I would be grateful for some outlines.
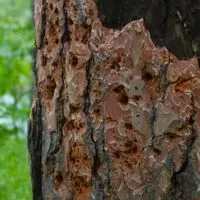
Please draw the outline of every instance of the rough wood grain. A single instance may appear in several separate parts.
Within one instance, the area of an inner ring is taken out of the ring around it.
[[[90,199],[97,200],[152,200],[156,199],[196,200],[200,199],[199,189],[200,161],[200,152],[199,148],[200,138],[200,73],[198,61],[199,51],[199,5],[200,1],[160,0],[149,1],[109,0],[35,0],[36,51],[36,87],[39,99],[36,104],[41,103],[40,113],[36,105],[29,133],[29,148],[32,165],[33,193],[35,199],[76,200]],[[32,151],[35,144],[38,151]],[[36,166],[41,166],[41,172]]]

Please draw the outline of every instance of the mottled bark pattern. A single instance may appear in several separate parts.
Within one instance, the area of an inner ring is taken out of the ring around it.
[[[199,12],[198,1],[158,0],[153,1],[119,0],[35,0],[36,49],[36,82],[38,97],[42,107],[42,129],[40,133],[42,140],[42,151],[40,150],[41,144],[37,142],[39,154],[34,153],[33,148],[29,148],[31,157],[34,162],[34,156],[41,156],[41,185],[37,191],[33,189],[33,193],[40,199],[40,190],[44,199],[61,200],[83,200],[87,199],[100,200],[176,200],[196,200],[200,199],[199,189],[200,185],[200,135],[200,72],[198,62],[199,32],[198,18]],[[38,136],[38,131],[31,131],[30,146]],[[40,120],[37,114],[32,116],[34,121]],[[36,165],[32,166],[33,173],[37,171]],[[33,181],[34,188],[37,182]],[[33,127],[38,125],[33,122]]]

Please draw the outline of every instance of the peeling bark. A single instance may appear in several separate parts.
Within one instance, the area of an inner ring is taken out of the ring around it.
[[[35,74],[36,78],[36,93],[29,125],[28,143],[30,155],[33,192],[33,199],[78,200],[88,199],[101,200],[105,199],[127,200],[131,199],[142,200],[166,199],[195,200],[200,199],[199,187],[200,163],[200,152],[198,147],[200,142],[200,73],[198,61],[199,51],[199,1],[159,0],[154,1],[116,0],[60,0],[56,2],[49,0],[35,0],[36,54]]]

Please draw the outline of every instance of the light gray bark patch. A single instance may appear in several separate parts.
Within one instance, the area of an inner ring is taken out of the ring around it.
[[[77,18],[78,24],[83,24],[85,22],[86,18],[86,16],[84,10],[83,0],[75,0],[75,2],[77,6],[78,10],[77,8]]]

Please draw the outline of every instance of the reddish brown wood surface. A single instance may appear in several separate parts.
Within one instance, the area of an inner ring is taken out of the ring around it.
[[[33,176],[37,167],[32,164],[32,180],[41,175],[41,196],[33,189],[34,199],[69,200],[84,200],[88,199],[99,200],[107,199],[116,200],[163,200],[167,199],[194,200],[200,199],[199,189],[200,163],[199,137],[200,129],[200,73],[197,56],[189,54],[187,58],[180,60],[164,46],[159,48],[152,40],[149,31],[142,18],[130,20],[119,29],[108,27],[103,21],[104,17],[99,15],[98,6],[94,0],[35,0],[36,51],[36,87],[41,105],[42,118],[36,113],[30,122],[29,149],[32,161],[36,154],[31,145],[36,144],[41,159],[36,159],[39,167],[41,163],[41,174]],[[42,120],[42,129],[32,129],[37,125],[36,120]]]

